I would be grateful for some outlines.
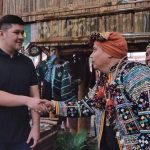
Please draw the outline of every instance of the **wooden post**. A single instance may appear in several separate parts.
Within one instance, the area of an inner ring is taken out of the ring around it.
[[[82,117],[78,118],[78,132],[79,132],[84,129],[87,129],[89,132],[90,128],[90,125],[91,117],[86,118]],[[79,83],[78,89],[79,87],[78,92],[78,99],[80,100],[84,98],[87,93],[85,92],[87,91],[85,86],[85,82],[83,81],[80,85]]]
[[[2,16],[3,12],[3,0],[0,0],[0,16]]]

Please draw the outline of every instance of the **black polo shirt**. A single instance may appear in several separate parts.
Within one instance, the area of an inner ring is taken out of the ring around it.
[[[37,79],[35,69],[31,59],[30,59],[22,54],[17,52],[15,53],[14,57],[11,58],[10,56],[0,49],[0,90],[8,92],[13,94],[20,95],[29,96],[30,88],[30,86],[35,85],[37,85]],[[26,140],[29,134],[30,129],[29,122],[29,116],[28,109],[26,106],[12,107],[6,107],[0,106],[0,142],[18,142]]]

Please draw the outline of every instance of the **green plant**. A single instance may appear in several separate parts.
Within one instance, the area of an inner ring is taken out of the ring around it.
[[[87,130],[82,130],[82,131],[78,133],[74,133],[66,132],[64,131],[58,134],[57,140],[56,142],[57,150],[97,150],[97,145],[96,140],[92,139],[89,140],[87,137]]]

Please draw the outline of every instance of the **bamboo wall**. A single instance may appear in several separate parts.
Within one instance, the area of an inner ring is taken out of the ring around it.
[[[74,40],[81,37],[85,37],[96,31],[102,32],[107,31],[117,31],[123,33],[146,32],[150,32],[150,10],[148,11],[139,12],[135,13],[119,14],[108,16],[95,17],[91,17],[75,19],[70,19],[56,20],[41,22],[31,24],[31,28],[30,25],[29,27],[33,33],[31,33],[32,36],[31,41],[46,41],[51,39],[52,40],[60,40],[69,37],[69,39],[74,39]]]
[[[147,33],[150,38],[149,32],[150,34],[150,0],[137,1],[135,0],[129,0],[129,2],[124,4],[118,4],[118,0],[3,0],[3,15],[8,14],[16,14],[21,16],[25,21],[31,23],[26,26],[25,30],[26,34],[26,42],[45,42],[49,41],[53,42],[66,41],[70,42],[73,41],[84,41],[85,37],[89,36],[92,32],[99,31],[97,32],[113,31],[117,31],[123,33]]]
[[[77,8],[82,8],[86,6],[93,6],[97,5],[99,6],[115,4],[120,0],[3,0],[4,7],[3,10],[3,14],[7,14],[11,13],[18,14],[22,14],[32,12],[38,12],[45,11],[56,10],[60,9],[58,10]],[[127,0],[130,1],[134,1],[132,0]],[[7,5],[10,4],[12,5]]]
[[[40,14],[52,14],[60,12],[59,15],[64,14],[68,15],[76,13],[81,13],[79,14],[85,13],[89,13],[93,11],[92,9],[90,12],[90,8],[95,8],[95,12],[97,9],[99,12],[99,8],[105,6],[115,6],[119,4],[119,1],[126,1],[124,0],[0,0],[3,1],[3,5],[2,12],[3,10],[3,15],[8,14],[13,14],[29,16]],[[129,2],[125,4],[133,4],[131,7],[135,7],[134,5],[143,5],[148,6],[147,3],[150,0],[143,0],[146,3],[142,4],[142,1],[136,0],[125,0]],[[123,6],[122,6],[120,7],[125,7]],[[136,3],[137,1],[137,4]],[[84,10],[85,9],[87,10]]]

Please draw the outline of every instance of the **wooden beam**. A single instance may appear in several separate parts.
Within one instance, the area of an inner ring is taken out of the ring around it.
[[[55,46],[56,44],[56,46],[75,45],[87,45],[89,37],[90,36],[86,36],[82,37],[75,37],[77,38],[69,37],[58,37],[50,38],[50,39],[46,41],[37,42],[33,42],[31,43],[38,44],[51,44]],[[126,39],[128,43],[139,43],[146,42],[144,43],[150,42],[150,32],[143,32],[139,33],[124,33],[123,35]]]
[[[122,13],[132,13],[137,12],[150,10],[150,1],[146,1],[138,1],[116,5],[105,6],[101,5],[90,6],[86,7],[84,6],[76,8],[77,7],[73,8],[69,9],[70,8],[63,9],[65,8],[55,10],[55,9],[50,10],[46,11],[34,12],[30,12],[21,14],[23,18],[26,18],[27,22],[40,21],[44,21],[62,19],[69,19],[87,17],[100,16],[117,14]],[[29,18],[31,19],[28,19]]]

